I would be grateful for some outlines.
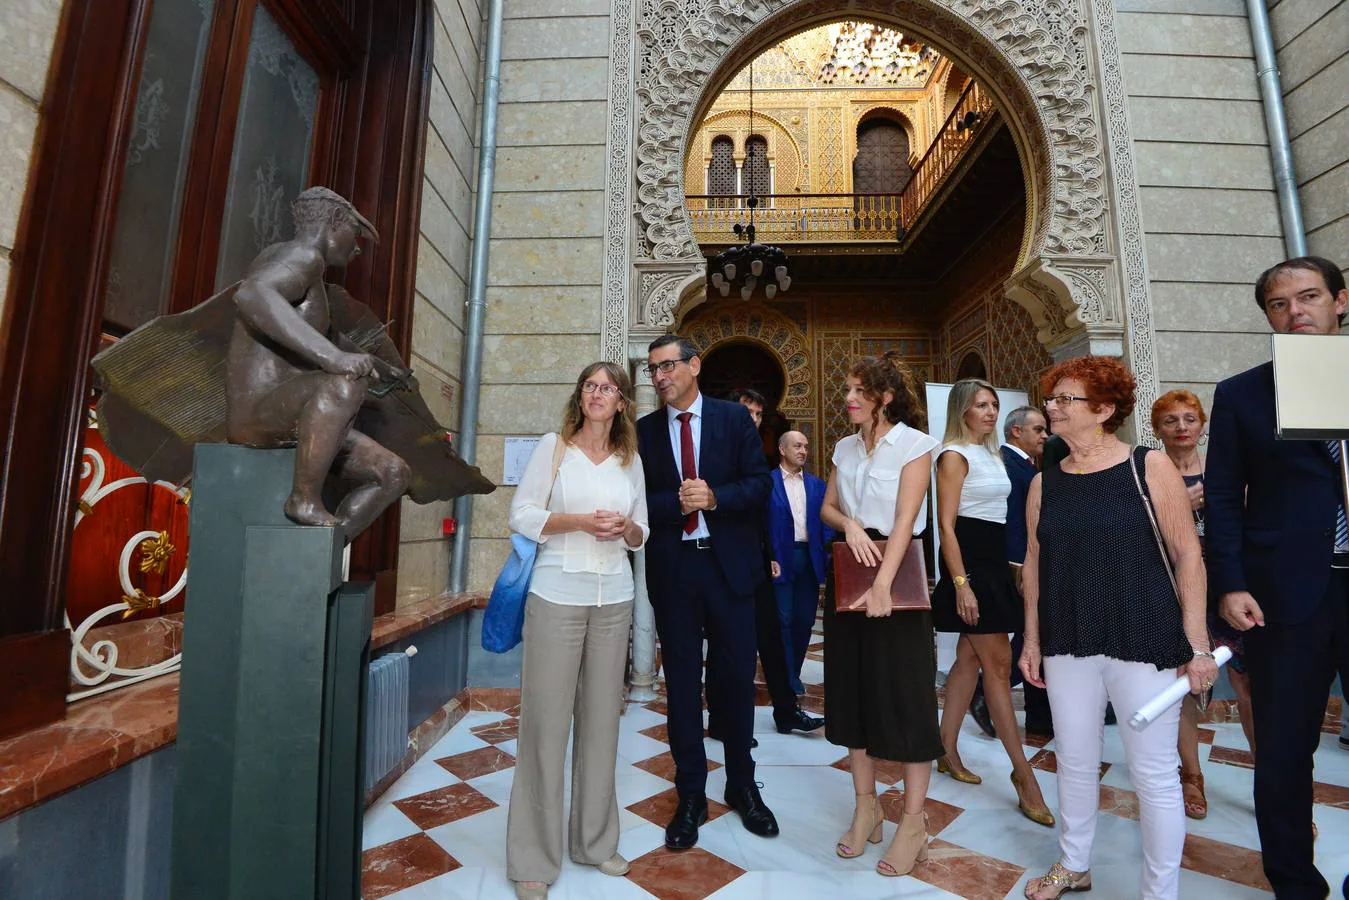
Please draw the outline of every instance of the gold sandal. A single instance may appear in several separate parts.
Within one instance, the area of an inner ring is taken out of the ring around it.
[[[1192,819],[1201,820],[1207,817],[1208,807],[1205,792],[1205,784],[1202,772],[1188,773],[1182,768],[1180,772],[1180,779],[1186,816]]]
[[[889,877],[897,877],[908,874],[917,862],[925,861],[928,857],[928,835],[926,831],[926,813],[903,813],[899,829],[886,852],[876,867],[877,874]]]
[[[1014,771],[1010,776],[1018,799],[1018,808],[1025,817],[1037,824],[1047,827],[1053,827],[1057,822],[1047,806],[1036,808],[1029,805],[1023,795],[1021,783],[1017,779]]]
[[[1090,871],[1074,872],[1066,869],[1061,862],[1056,862],[1045,876],[1031,880],[1027,883],[1024,893],[1027,900],[1054,900],[1067,892],[1086,892],[1092,890]],[[1051,894],[1039,894],[1042,888],[1055,891]]]
[[[865,845],[861,839],[861,834],[866,833],[857,827],[863,805],[859,803],[853,818],[852,826],[836,844],[836,853],[840,858],[851,859],[861,856],[865,851]],[[870,817],[873,823],[869,833],[866,838],[867,843],[878,843],[882,840],[884,817],[878,807],[876,796],[872,794],[856,794],[857,799],[870,798]]]
[[[966,769],[962,766],[958,767],[952,764],[947,756],[941,756],[937,762],[937,773],[942,774],[947,774],[959,782],[975,785],[982,784],[982,778]]]

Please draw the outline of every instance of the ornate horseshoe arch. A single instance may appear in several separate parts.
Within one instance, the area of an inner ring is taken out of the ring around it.
[[[1032,313],[1041,340],[1057,358],[1088,352],[1128,356],[1139,383],[1138,407],[1148,409],[1157,392],[1153,329],[1134,166],[1112,0],[1040,0],[1034,4],[989,0],[635,0],[615,5],[611,106],[610,159],[603,353],[614,359],[643,354],[646,339],[671,327],[682,301],[703,286],[704,265],[685,210],[682,177],[687,144],[702,114],[732,75],[771,42],[842,16],[875,21],[931,42],[994,93],[1015,138],[1027,181],[1027,222],[1017,269],[1005,286],[1006,295]],[[1150,431],[1144,416],[1137,421],[1140,438]]]

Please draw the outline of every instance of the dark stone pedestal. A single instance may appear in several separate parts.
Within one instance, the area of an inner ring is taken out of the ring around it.
[[[355,900],[359,899],[363,706],[373,601],[370,585],[341,585],[342,540],[336,529],[294,526],[280,512],[292,482],[294,450],[263,451],[228,445],[198,445],[195,456],[178,740],[178,772],[172,842],[172,896],[178,900]]]

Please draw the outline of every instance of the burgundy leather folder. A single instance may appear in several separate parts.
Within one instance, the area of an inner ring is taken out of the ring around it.
[[[865,595],[873,583],[877,569],[858,563],[846,542],[839,541],[833,544],[833,560],[835,584],[835,607],[837,612],[865,612]],[[896,611],[913,610],[927,610],[931,608],[922,541],[916,537],[911,540],[891,587],[891,608]],[[883,555],[886,547],[886,541],[875,541],[876,546]]]

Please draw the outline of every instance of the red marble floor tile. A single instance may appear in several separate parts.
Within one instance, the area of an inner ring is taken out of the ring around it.
[[[927,816],[927,830],[930,835],[939,834],[965,810],[927,796],[924,805],[924,811]],[[897,824],[901,821],[903,809],[903,792],[893,787],[880,795],[878,799],[886,821]]]
[[[1202,727],[1198,729],[1198,742],[1201,744],[1207,744],[1212,745],[1216,736],[1216,732],[1212,729],[1202,728]]]
[[[1318,782],[1314,782],[1314,803],[1331,806],[1341,809],[1349,809],[1349,787]]]
[[[675,780],[676,765],[671,752],[667,752],[633,764],[638,768],[671,782]],[[721,767],[721,764],[713,760],[707,759],[707,768],[709,772]]]
[[[1029,761],[1031,766],[1042,771],[1057,773],[1057,758],[1054,751],[1041,749]],[[1098,777],[1103,777],[1113,764],[1106,762],[1101,762]]]
[[[515,758],[496,747],[492,746],[462,753],[435,760],[437,764],[460,779],[465,781],[515,766]]]
[[[897,784],[903,780],[903,763],[872,758],[876,783],[888,786]],[[852,772],[849,757],[845,756],[831,765],[832,767],[846,772]]]
[[[364,852],[362,859],[363,872],[361,882],[361,895],[366,900],[376,900],[460,868],[461,864],[424,833],[418,833],[408,837],[372,848]]]
[[[666,699],[662,698],[645,704],[645,708],[663,715],[668,715],[668,705]]]
[[[809,643],[807,650],[809,652],[822,652],[824,648],[824,644],[823,641]]]
[[[683,851],[672,851],[661,847],[631,861],[631,868],[626,877],[660,900],[702,900],[741,876],[745,870],[715,855],[697,847]]]
[[[520,705],[520,688],[505,688],[471,687],[469,691],[468,706],[469,710],[486,711],[505,711]]]
[[[1052,735],[1039,734],[1026,732],[1023,732],[1022,740],[1024,745],[1042,749],[1053,739]]]
[[[801,709],[812,714],[823,715],[825,711],[825,706],[823,698],[807,694],[798,698],[798,704]]]
[[[1215,746],[1210,750],[1209,761],[1247,768],[1253,768],[1254,762],[1253,755],[1247,750]]]
[[[437,827],[496,807],[496,803],[466,783],[461,783],[395,801],[393,805],[423,830]]]
[[[806,696],[811,696],[823,698],[824,696],[824,688],[823,684],[804,684]]]
[[[1136,793],[1132,791],[1114,788],[1106,785],[1100,785],[1099,811],[1111,814],[1125,819],[1139,820],[1139,801]]]
[[[1006,896],[1024,873],[1026,869],[1005,861],[983,855],[936,838],[930,843],[928,860],[918,864],[910,874],[917,879],[968,900],[1000,900]]]
[[[675,788],[670,789],[628,806],[627,810],[662,828],[667,825],[674,814],[678,804],[678,794]],[[709,798],[708,803],[708,821],[712,821],[729,812],[728,807]]]
[[[1195,835],[1190,833],[1186,838],[1182,862],[1183,868],[1250,887],[1270,891],[1270,886],[1264,877],[1260,852]]]
[[[503,720],[472,727],[469,731],[475,736],[491,744],[498,744],[518,738],[519,722],[518,718],[511,718]]]
[[[667,723],[662,723],[640,730],[638,733],[664,743],[669,744],[668,726]]]

